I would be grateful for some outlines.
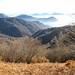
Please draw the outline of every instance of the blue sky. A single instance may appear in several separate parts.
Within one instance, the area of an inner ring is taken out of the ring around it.
[[[0,0],[0,13],[4,13],[10,15],[25,14],[26,12],[26,14],[41,13],[50,13],[57,12],[61,13],[70,14],[75,12],[75,8],[74,10],[75,6],[75,0]]]

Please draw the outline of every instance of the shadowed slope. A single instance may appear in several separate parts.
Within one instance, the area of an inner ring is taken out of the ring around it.
[[[40,29],[41,28],[37,27],[38,26],[34,23],[20,19],[12,18],[0,18],[0,32],[7,35],[16,37],[27,36],[25,35],[30,36],[31,35]]]

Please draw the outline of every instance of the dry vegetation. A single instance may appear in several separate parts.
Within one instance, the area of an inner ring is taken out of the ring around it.
[[[53,39],[50,45],[49,46],[51,47],[48,47],[48,44],[43,45],[36,39],[31,38],[27,37],[17,38],[2,36],[4,37],[0,37],[0,56],[2,57],[2,61],[8,62],[21,63],[19,62],[27,63],[29,64],[33,62],[33,63],[37,62],[38,63],[47,62],[51,61],[49,62],[66,62],[68,60],[75,60],[75,44],[74,40],[75,42],[75,37],[74,33],[68,33],[68,35],[64,35],[64,37],[61,35],[59,35],[59,38],[55,37],[54,40]],[[66,44],[62,42],[65,42],[66,40]]]
[[[51,48],[50,48],[50,44],[47,44],[43,45],[37,40],[32,38],[24,37],[20,38],[16,38],[4,36],[0,36],[0,75],[75,75],[75,60],[74,62],[75,58],[75,45],[74,41],[75,37],[71,39],[74,39],[72,40],[71,41],[67,39],[67,44],[64,44],[60,41],[64,41],[60,38],[59,39],[55,38],[52,43]],[[62,37],[63,39],[65,38],[66,40],[66,37]],[[60,62],[64,62],[65,63],[60,63]],[[56,62],[54,63],[51,62]],[[70,41],[70,45],[69,43]],[[70,60],[71,59],[73,60]]]
[[[56,62],[64,62],[68,60],[75,60],[75,30],[73,30],[71,31],[66,34],[62,34],[62,31],[57,38],[56,36],[52,41],[51,39],[50,46],[48,48],[49,52],[47,53],[46,58],[47,58],[51,61],[54,62],[58,61]]]
[[[32,64],[18,63],[5,63],[0,61],[0,75],[75,75],[75,62],[70,60],[65,63],[38,63]]]
[[[6,37],[8,38],[0,38],[0,56],[2,57],[2,61],[9,62],[20,63],[21,62],[28,63],[28,64],[37,60],[38,63],[42,62],[46,62],[49,61],[45,58],[45,54],[47,52],[43,50],[46,48],[43,48],[43,47],[39,41],[35,39],[26,37],[20,38],[12,38],[8,37],[10,38]]]

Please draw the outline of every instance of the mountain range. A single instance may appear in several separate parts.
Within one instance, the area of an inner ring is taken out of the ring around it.
[[[58,19],[52,16],[47,18],[35,18],[36,17],[30,16],[30,15],[25,15],[25,14],[22,14],[17,16],[12,16],[18,19],[28,20],[27,21],[38,21],[44,24],[46,24],[47,22],[55,22],[58,21]],[[5,14],[2,14],[2,13],[0,14],[0,18],[5,18],[8,17],[8,16],[5,15]],[[43,15],[47,13],[43,13]],[[10,16],[9,17],[10,17]]]
[[[50,22],[56,22],[58,20],[56,18],[52,16],[53,17],[43,18],[38,18],[38,21],[45,23]]]
[[[50,15],[65,15],[62,13],[55,12],[53,13],[40,13],[42,14],[36,13],[32,14],[32,16],[39,16]]]
[[[50,15],[49,13],[44,13],[38,14],[40,13],[35,13],[31,15],[34,16],[39,16]]]
[[[17,37],[26,36],[30,36],[39,30],[42,29],[48,28],[50,26],[45,25],[42,23],[38,21],[33,21],[33,19],[37,19],[31,16],[25,15],[21,15],[16,18],[17,17],[8,17],[8,16],[4,14],[0,14],[0,32],[7,35]],[[26,17],[26,21],[25,19]],[[22,19],[21,20],[21,18],[22,18]],[[29,21],[30,20],[32,21]]]
[[[60,34],[62,35],[66,34],[71,31],[74,30],[75,30],[75,26],[69,26],[59,27],[49,28],[49,26],[47,26],[40,22],[41,21],[42,20],[43,21],[50,21],[50,19],[54,19],[54,17],[46,18],[38,18],[39,19],[37,20],[40,20],[40,21],[37,21],[35,20],[34,22],[33,19],[36,19],[37,19],[33,17],[25,15],[21,15],[18,17],[13,17],[3,16],[3,18],[0,18],[0,33],[3,34],[8,35],[13,37],[17,37],[28,36],[36,38],[42,42],[42,44],[45,44],[51,42],[54,38],[58,38]],[[28,19],[32,19],[33,20],[32,21],[24,20],[26,19],[24,18]],[[1,15],[3,15],[2,13]],[[46,28],[48,29],[45,29]]]
[[[39,21],[43,23],[50,22],[56,22],[58,20],[56,18],[52,16],[53,17],[43,18],[37,18],[30,16],[26,15],[22,14],[24,15],[19,15],[15,17],[17,18],[26,20],[33,21]]]

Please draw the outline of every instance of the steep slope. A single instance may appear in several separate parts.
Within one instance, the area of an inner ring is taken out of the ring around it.
[[[53,48],[54,46],[54,48],[63,47],[69,47],[69,49],[71,45],[72,46],[71,51],[73,47],[75,48],[74,44],[75,46],[75,27],[73,30],[69,30],[66,34],[59,34],[59,36],[54,38],[50,43],[50,44],[49,48]]]
[[[50,26],[46,25],[45,25],[42,23],[38,21],[32,21],[36,24],[37,24],[38,27],[42,29],[50,28]]]
[[[63,34],[61,35],[66,34],[70,31],[73,30],[75,30],[75,26],[64,26],[66,27],[62,27],[50,28],[42,30],[39,31],[32,35],[32,37],[36,38],[40,40],[41,40],[42,43],[45,44],[49,42],[51,42],[51,39],[52,41],[55,37],[59,37],[60,34]]]
[[[41,28],[37,27],[38,26],[34,23],[20,19],[12,18],[0,18],[0,32],[7,35],[15,37],[28,36],[32,35],[34,33],[40,29]]]

